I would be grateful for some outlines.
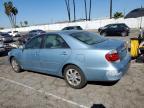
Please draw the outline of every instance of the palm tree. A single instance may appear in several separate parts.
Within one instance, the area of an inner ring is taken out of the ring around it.
[[[16,7],[13,7],[12,9],[12,13],[14,18],[13,17],[14,24],[14,28],[16,25],[16,16],[18,13],[18,11]]]
[[[119,18],[124,17],[123,13],[121,12],[118,12],[114,13],[114,19],[118,19]]]
[[[75,8],[75,0],[73,0],[73,4],[74,14],[74,23],[76,21],[76,17]]]
[[[14,7],[12,2],[10,1],[8,2],[4,2],[4,4],[3,4],[5,9],[5,13],[8,17],[10,21],[12,27],[15,27],[16,25],[16,16],[18,13],[18,11],[16,7]]]
[[[13,7],[12,2],[4,2],[5,13],[8,17],[12,26],[13,26],[12,18],[11,13],[12,7],[12,5]]]
[[[85,18],[87,22],[87,4],[86,0],[84,0],[85,10]]]
[[[65,0],[65,2],[67,10],[69,22],[71,21],[71,15],[70,10],[70,6],[69,2],[71,2],[69,0]]]
[[[91,19],[91,9],[92,1],[90,0],[89,12],[89,22]]]

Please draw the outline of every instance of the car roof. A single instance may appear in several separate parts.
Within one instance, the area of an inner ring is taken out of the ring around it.
[[[109,24],[105,26],[112,25],[127,25],[124,23],[112,23],[114,24]]]
[[[44,33],[47,34],[62,34],[69,35],[73,33],[84,32],[86,31],[83,30],[65,30],[61,31],[50,32]]]
[[[79,26],[68,26],[64,28],[71,27],[81,27]]]

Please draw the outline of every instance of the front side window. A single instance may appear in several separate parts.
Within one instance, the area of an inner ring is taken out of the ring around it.
[[[39,49],[41,45],[42,39],[42,37],[38,37],[31,39],[25,46],[26,49]]]
[[[69,48],[69,47],[62,37],[58,35],[52,34],[50,34],[44,37],[46,38],[43,40],[45,40],[44,44],[44,48],[48,48],[52,49],[57,48]]]

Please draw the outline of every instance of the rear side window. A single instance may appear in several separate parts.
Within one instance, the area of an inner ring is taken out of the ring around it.
[[[71,36],[80,41],[86,44],[91,45],[96,44],[102,42],[106,40],[107,39],[94,33],[88,32],[78,32],[70,34]]]
[[[46,35],[44,41],[45,39],[44,44],[44,48],[52,49],[57,48],[55,49],[62,48],[69,48],[69,47],[62,37],[58,35],[54,34],[48,34],[50,35]]]

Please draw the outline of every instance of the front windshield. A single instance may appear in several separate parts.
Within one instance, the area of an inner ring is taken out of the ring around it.
[[[86,44],[91,45],[96,44],[102,42],[106,40],[106,38],[104,38],[104,37],[94,33],[88,32],[75,32],[77,33],[72,33],[71,36],[80,41]]]

